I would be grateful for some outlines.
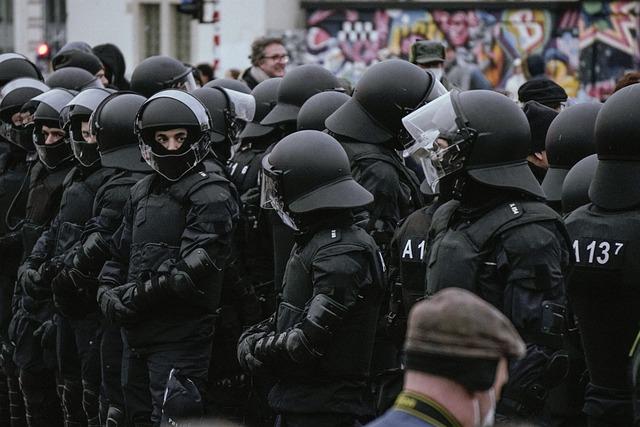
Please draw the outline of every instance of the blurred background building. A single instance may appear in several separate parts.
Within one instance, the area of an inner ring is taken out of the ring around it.
[[[611,92],[615,81],[626,71],[640,68],[638,48],[640,2],[624,1],[458,1],[294,0],[0,0],[0,51],[18,51],[34,59],[39,51],[44,60],[67,41],[83,40],[92,45],[108,42],[116,44],[124,53],[129,73],[140,60],[153,54],[166,54],[194,64],[204,62],[215,65],[219,77],[229,68],[243,69],[249,65],[249,47],[253,39],[262,35],[283,35],[294,63],[320,63],[339,76],[355,81],[370,63],[392,57],[406,57],[411,42],[420,38],[444,40],[448,48],[449,59],[476,64],[495,87],[501,88],[514,73],[516,59],[538,54],[543,58],[547,74],[563,86],[570,96],[602,97]]]

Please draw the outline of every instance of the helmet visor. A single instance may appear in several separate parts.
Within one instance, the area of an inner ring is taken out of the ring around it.
[[[424,172],[426,181],[432,190],[436,193],[439,180],[443,177],[464,168],[464,155],[465,139],[458,125],[457,115],[453,104],[452,93],[447,93],[403,118],[403,125],[415,141],[411,146],[404,150],[404,157],[413,157],[421,166]]]
[[[33,125],[32,123],[25,125],[16,126],[9,123],[0,123],[0,138],[4,138],[13,144],[29,152],[34,150],[33,139]]]
[[[294,220],[286,210],[283,196],[280,193],[280,185],[279,185],[281,174],[277,171],[273,170],[268,162],[268,156],[265,156],[263,160],[263,168],[259,176],[261,189],[261,196],[260,203],[262,208],[275,210],[278,215],[285,225],[296,231],[299,230]]]
[[[233,106],[235,118],[247,122],[249,122],[253,120],[255,114],[256,108],[255,98],[251,95],[232,90],[221,88],[226,94],[230,102]]]
[[[151,168],[170,181],[177,181],[189,171],[202,161],[207,154],[210,146],[210,140],[207,132],[204,132],[199,140],[192,143],[184,150],[176,150],[176,154],[160,154],[153,151],[153,147],[145,142],[144,138],[140,137],[140,148],[143,159],[148,163]]]
[[[65,137],[61,141],[48,145],[35,143],[36,151],[41,162],[49,169],[53,169],[68,159],[74,156]],[[35,133],[41,133],[40,131]]]
[[[96,163],[100,158],[97,143],[89,143],[85,141],[79,141],[71,137],[71,145],[73,153],[76,158],[83,166],[88,167]]]

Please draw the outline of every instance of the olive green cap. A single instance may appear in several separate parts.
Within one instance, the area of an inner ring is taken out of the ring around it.
[[[441,41],[431,40],[420,40],[411,45],[409,59],[411,63],[418,64],[424,64],[434,62],[445,62],[445,49],[444,45]]]

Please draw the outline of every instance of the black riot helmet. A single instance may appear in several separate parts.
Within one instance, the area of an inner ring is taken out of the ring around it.
[[[544,198],[544,193],[527,164],[526,158],[529,153],[530,129],[526,116],[520,108],[507,97],[496,92],[485,90],[474,90],[462,92],[454,90],[433,101],[407,116],[402,121],[409,134],[415,139],[415,143],[405,151],[405,156],[411,155],[422,165],[426,179],[434,192],[441,178],[464,171],[475,181],[492,187],[519,190],[539,198]]]
[[[20,112],[24,104],[28,102],[33,98],[49,90],[49,87],[39,80],[31,78],[17,78],[5,85],[0,90],[0,131],[0,135],[12,143],[27,151],[33,151],[35,148],[33,144],[33,123],[14,123],[12,118],[16,113]]]
[[[261,203],[263,207],[275,209],[285,224],[296,230],[299,226],[295,216],[323,209],[347,209],[367,205],[373,201],[373,196],[353,179],[347,154],[339,143],[328,134],[313,130],[296,132],[280,140],[271,152],[264,157],[262,162],[263,170],[261,181]]]
[[[297,67],[288,72],[282,80],[278,89],[277,102],[276,106],[270,111],[260,123],[261,125],[270,126],[291,123],[295,124],[299,110],[306,100],[318,93],[328,90],[335,90],[340,88],[340,84],[336,77],[329,71],[321,66],[314,64],[308,64]]]
[[[74,67],[64,67],[66,68],[59,69],[50,74],[44,82],[51,88],[60,88],[77,91],[81,91],[90,88],[103,88],[104,86],[100,80],[85,69]]]
[[[344,93],[335,91],[327,91],[315,95],[310,98],[304,103],[299,112],[297,120],[297,130],[314,130],[325,131],[325,119],[351,98]]]
[[[97,163],[100,159],[97,143],[88,143],[83,136],[82,123],[86,121],[89,125],[91,115],[100,103],[114,91],[110,89],[100,88],[90,88],[81,92],[72,99],[60,112],[60,127],[65,130],[69,136],[69,140],[75,157],[83,166],[88,167]]]
[[[392,143],[396,149],[403,149],[412,142],[403,129],[401,119],[410,112],[446,93],[446,89],[430,72],[426,72],[419,67],[406,61],[393,59],[381,62],[370,67],[363,75],[356,85],[352,98],[326,119],[325,126],[333,133],[364,142],[377,144]]]
[[[170,181],[177,181],[204,159],[210,149],[211,119],[207,110],[197,98],[181,90],[165,90],[158,93],[148,99],[140,108],[136,116],[135,127],[138,138],[143,159],[157,172]],[[179,128],[184,128],[187,134],[182,146],[177,150],[169,150],[163,147],[156,139],[156,133]]]
[[[65,89],[58,88],[54,88],[30,100],[37,105],[33,114],[34,124],[33,142],[41,162],[49,169],[53,169],[67,160],[73,158],[73,153],[68,141],[68,135],[66,135],[56,143],[52,144],[45,144],[46,139],[43,133],[43,126],[60,129],[60,113],[65,106],[73,99],[76,93]]]
[[[219,87],[203,87],[193,90],[192,95],[198,99],[208,110],[212,120],[211,139],[214,144],[224,144],[224,148],[229,148],[235,141],[240,131],[241,126],[239,121],[250,121],[253,117],[255,113],[255,100],[251,95]]]
[[[595,132],[596,150],[599,161],[597,169],[589,191],[589,195],[594,204],[605,209],[614,210],[619,210],[631,208],[640,204],[640,135],[640,111],[638,107],[640,100],[640,85],[634,84],[619,90],[609,97],[603,105],[598,114],[595,125]]]
[[[562,185],[562,192],[561,196],[562,210],[563,214],[568,214],[579,207],[591,202],[589,198],[589,188],[595,174],[598,163],[597,155],[593,154],[578,161],[569,171],[566,176]]]
[[[208,82],[203,86],[211,88],[219,87],[232,90],[247,94],[251,94],[251,90],[247,84],[240,80],[233,79],[227,78],[219,78]]]
[[[39,69],[30,61],[22,55],[15,53],[5,53],[0,55],[0,87],[17,78],[26,77],[42,81],[43,77]]]
[[[542,187],[546,195],[548,202],[560,202],[562,194],[562,184],[569,170],[580,160],[589,155],[595,153],[594,126],[597,115],[601,107],[601,103],[585,103],[572,106],[563,110],[551,123],[546,135],[545,145],[549,168],[542,183]]]
[[[275,106],[277,102],[277,92],[283,78],[279,77],[275,77],[266,80],[255,86],[251,93],[255,100],[256,105],[256,109],[253,120],[248,122],[238,137],[244,141],[265,136],[271,133],[276,128],[269,126],[261,125],[260,122]]]
[[[193,90],[197,87],[192,73],[192,69],[176,59],[168,56],[151,56],[142,61],[134,70],[131,77],[131,89],[136,92],[146,97],[150,97],[155,94],[165,89],[182,89],[188,92]]]
[[[91,132],[95,136],[101,160],[103,166],[123,169],[131,171],[138,171],[145,172],[150,170],[148,164],[142,160],[138,143],[138,138],[135,132],[135,118],[138,111],[147,98],[133,92],[117,92],[110,95],[101,102],[91,116],[90,121]]]

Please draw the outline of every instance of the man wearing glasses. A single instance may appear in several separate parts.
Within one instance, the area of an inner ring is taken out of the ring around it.
[[[252,44],[250,57],[252,65],[243,72],[240,78],[252,89],[261,82],[273,77],[283,77],[285,74],[285,69],[289,60],[289,56],[280,38],[268,37],[262,37],[255,40]]]

